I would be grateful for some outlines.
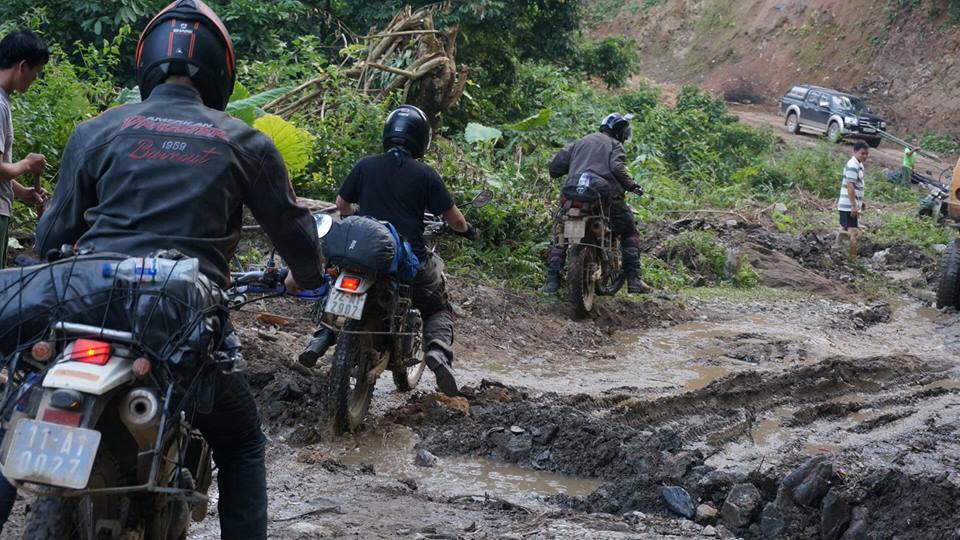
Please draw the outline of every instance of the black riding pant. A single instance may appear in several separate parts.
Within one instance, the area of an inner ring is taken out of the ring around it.
[[[444,262],[440,257],[434,254],[427,257],[421,261],[422,265],[411,287],[411,294],[414,307],[419,310],[424,322],[424,340],[428,348],[433,347],[438,348],[444,351],[448,359],[452,360],[452,347],[454,340],[453,319],[446,289],[445,278],[443,274]]]
[[[226,540],[265,540],[267,524],[267,503],[264,447],[266,440],[261,428],[259,414],[246,377],[241,373],[221,374],[217,375],[213,410],[207,414],[196,414],[193,425],[198,428],[213,451],[213,457],[218,469],[219,502],[218,507],[222,538]]]

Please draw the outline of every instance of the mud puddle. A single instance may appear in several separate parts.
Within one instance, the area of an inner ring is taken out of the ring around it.
[[[599,393],[618,388],[631,388],[650,396],[666,391],[691,391],[701,389],[718,378],[746,370],[780,370],[838,355],[853,357],[889,354],[943,356],[948,348],[941,335],[950,322],[950,317],[930,308],[905,299],[874,305],[852,304],[818,298],[769,302],[700,301],[701,320],[682,322],[668,328],[653,328],[624,331],[609,339],[605,347],[582,349],[579,356],[559,355],[547,350],[506,358],[502,355],[471,354],[469,360],[457,363],[458,375],[464,382],[476,384],[485,377],[546,392],[569,393]]]
[[[592,479],[583,479],[524,468],[514,464],[497,461],[484,457],[446,456],[427,466],[417,465],[417,435],[409,428],[395,424],[382,424],[376,428],[355,436],[341,438],[330,449],[330,456],[346,465],[372,466],[376,474],[407,482],[413,481],[419,490],[449,495],[484,494],[527,504],[534,498],[563,494],[574,496],[587,496],[603,483]]]

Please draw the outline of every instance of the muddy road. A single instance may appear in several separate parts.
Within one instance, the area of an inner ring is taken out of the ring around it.
[[[304,308],[286,300],[261,306],[295,320],[281,330],[266,327],[248,313],[241,317],[253,362],[250,369],[270,436],[271,538],[733,538],[956,538],[960,531],[960,442],[960,369],[953,353],[960,344],[960,315],[932,309],[909,283],[923,285],[932,262],[916,267],[868,262],[893,292],[882,299],[867,300],[843,278],[825,295],[793,287],[747,291],[708,289],[676,296],[607,300],[593,320],[573,321],[565,304],[458,280],[452,282],[458,319],[457,366],[465,397],[452,399],[435,394],[429,374],[415,393],[397,394],[383,377],[368,424],[360,433],[331,440],[317,424],[324,371],[293,368],[290,359],[302,342]],[[844,273],[828,270],[797,254],[796,264],[802,271],[829,280]],[[190,538],[217,538],[217,522],[213,515],[195,528]],[[804,279],[765,275],[769,283],[802,284]],[[793,267],[775,266],[760,273],[790,272]],[[672,495],[673,511],[663,495],[668,486]]]
[[[960,529],[960,373],[960,314],[935,310],[925,299],[933,261],[888,256],[885,263],[866,254],[866,272],[887,284],[887,295],[868,298],[856,290],[852,269],[824,264],[824,253],[810,253],[815,241],[755,231],[739,239],[742,248],[770,245],[793,263],[758,268],[762,282],[778,286],[747,290],[703,289],[671,295],[607,299],[590,321],[572,321],[566,304],[525,293],[513,293],[459,279],[451,280],[458,332],[456,368],[465,395],[451,399],[432,392],[435,383],[428,373],[416,391],[399,395],[387,377],[381,377],[368,421],[359,433],[331,439],[320,425],[325,370],[300,368],[292,361],[309,334],[308,307],[289,299],[260,302],[236,316],[268,439],[269,538],[547,539],[706,538],[959,538]],[[215,510],[189,533],[192,540],[220,538]],[[259,310],[287,318],[280,328],[255,315]],[[24,500],[15,508],[15,519],[22,522]]]
[[[801,146],[815,146],[826,141],[824,136],[805,131],[798,134],[791,134],[785,129],[784,118],[778,115],[775,107],[767,105],[750,105],[734,103],[727,104],[731,113],[735,114],[744,124],[758,128],[769,127],[779,137],[789,144]],[[902,166],[903,148],[884,140],[879,147],[871,150],[868,166],[872,163],[876,166],[898,170]],[[915,171],[927,175],[937,179],[945,168],[952,168],[956,162],[956,156],[943,155],[941,163],[923,156],[918,156]],[[853,141],[851,140],[837,146],[838,151],[845,154],[852,152]],[[949,185],[951,177],[948,173],[940,181]]]

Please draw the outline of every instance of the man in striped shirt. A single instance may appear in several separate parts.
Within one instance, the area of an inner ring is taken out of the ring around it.
[[[857,255],[858,219],[860,212],[866,209],[866,205],[864,201],[864,163],[869,153],[868,145],[862,141],[857,141],[854,146],[853,155],[845,165],[843,175],[838,202],[839,218],[841,229],[838,240],[845,237],[849,239],[850,259],[855,259]]]

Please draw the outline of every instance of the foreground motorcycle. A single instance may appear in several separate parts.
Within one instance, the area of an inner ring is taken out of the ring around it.
[[[188,421],[193,412],[208,405],[199,392],[220,369],[236,360],[237,350],[227,338],[225,347],[216,336],[225,335],[222,292],[199,274],[196,259],[128,258],[101,255],[69,257],[54,264],[24,268],[18,272],[26,290],[21,296],[19,340],[23,345],[3,364],[12,380],[5,385],[3,407],[7,431],[1,452],[4,476],[19,490],[37,495],[25,524],[25,539],[92,539],[111,538],[184,539],[191,518],[198,521],[206,515],[212,472],[209,447]],[[7,321],[13,313],[6,308],[3,319]]]
[[[330,417],[330,427],[335,434],[356,430],[362,423],[368,411],[376,383],[381,374],[389,370],[398,391],[409,391],[417,386],[425,369],[425,350],[423,340],[423,322],[420,312],[413,307],[409,282],[414,276],[404,276],[403,243],[389,225],[369,218],[351,216],[343,220],[324,241],[324,252],[331,264],[331,272],[335,277],[325,305],[321,324],[339,334],[329,373],[326,409]],[[429,214],[424,218],[425,230],[424,237],[432,252],[439,236],[450,231],[441,220]],[[493,193],[485,189],[469,203],[476,208],[490,202]]]
[[[584,317],[593,310],[597,295],[615,295],[626,281],[623,275],[619,239],[613,234],[609,217],[606,213],[606,181],[586,172],[574,185],[564,187],[560,210],[557,216],[556,240],[567,247],[565,278],[568,300],[573,304],[577,317]]]
[[[209,446],[190,422],[196,413],[211,410],[216,375],[242,367],[238,340],[226,318],[228,305],[240,306],[246,293],[282,293],[283,270],[272,269],[240,275],[233,288],[225,292],[201,275],[197,259],[88,254],[68,257],[55,262],[0,273],[0,324],[0,350],[15,350],[0,363],[8,378],[0,399],[6,433],[0,453],[3,475],[20,491],[37,495],[25,524],[24,538],[38,540],[99,540],[103,539],[178,540],[186,538],[189,523],[206,517],[213,470]],[[302,292],[322,299],[326,290]]]

